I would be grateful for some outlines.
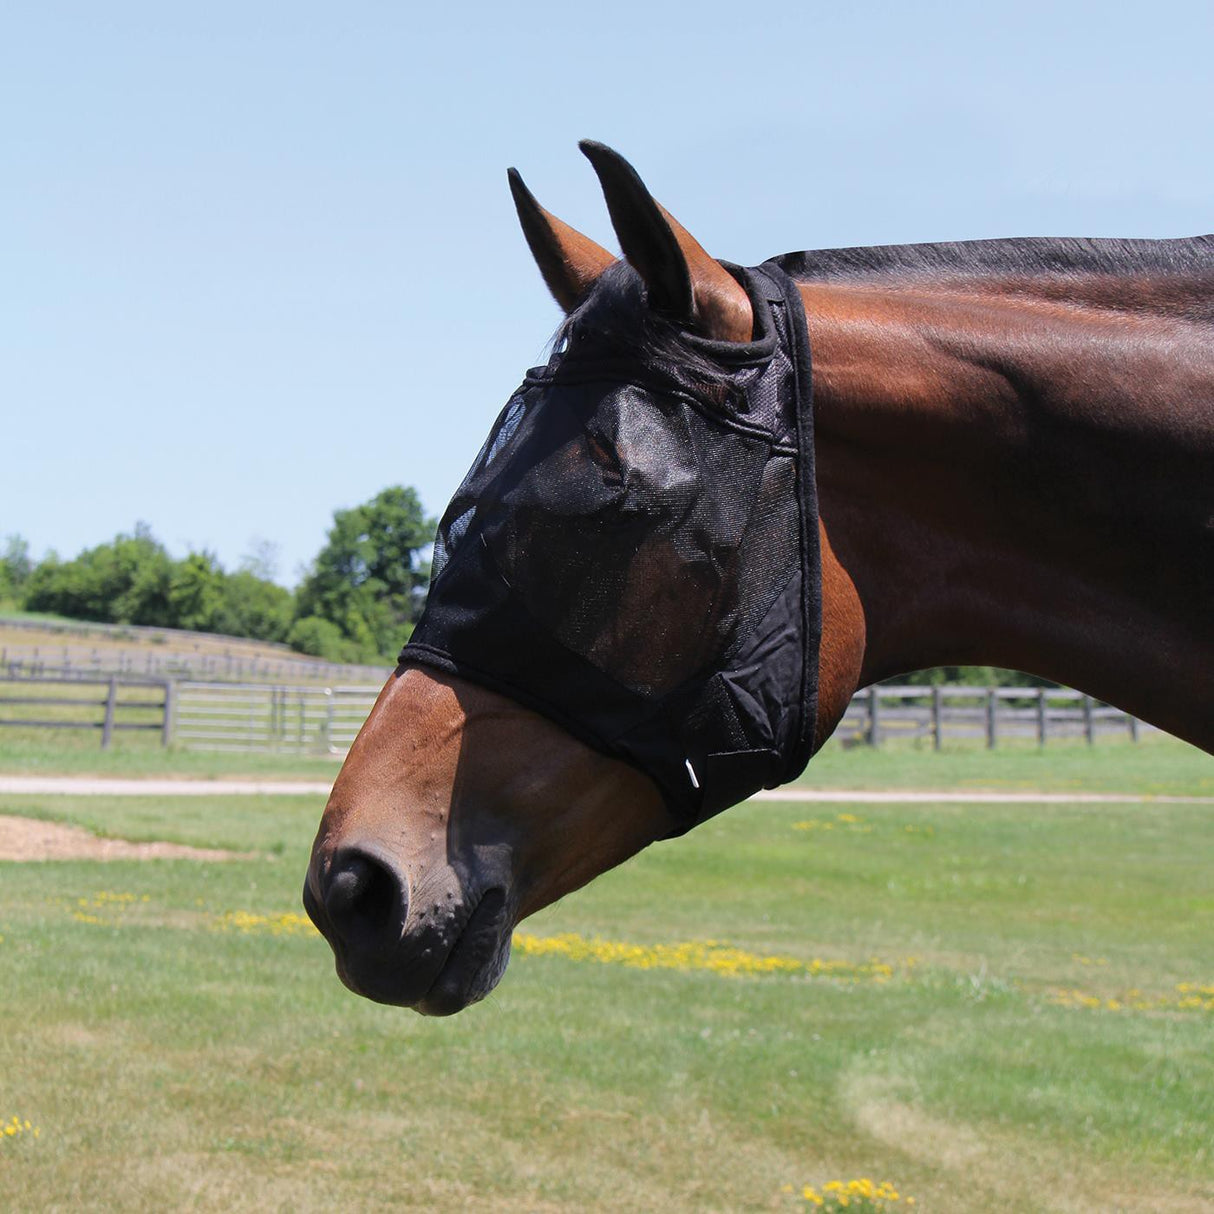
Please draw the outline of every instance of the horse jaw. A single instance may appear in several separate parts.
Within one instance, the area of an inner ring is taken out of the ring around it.
[[[356,740],[332,790],[314,845],[304,889],[305,908],[334,949],[338,974],[351,990],[380,1002],[409,1006],[425,1014],[450,1014],[484,997],[500,980],[508,959],[511,933],[517,922],[624,860],[676,827],[653,783],[636,769],[591,750],[548,720],[485,688],[419,668],[407,668],[390,678]]]

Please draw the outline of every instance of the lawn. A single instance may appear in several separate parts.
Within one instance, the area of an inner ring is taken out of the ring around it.
[[[1214,797],[1214,759],[1207,753],[1159,732],[1136,744],[1125,740],[1105,740],[1091,746],[1076,742],[1040,748],[1030,742],[1008,743],[990,751],[979,744],[953,744],[937,755],[926,745],[892,743],[875,749],[865,746],[846,747],[829,741],[795,783],[806,788],[971,790],[1178,795]]]
[[[917,1210],[1208,1209],[1214,1204],[1214,808],[1207,805],[823,805],[750,803],[647,853],[522,925],[508,975],[491,999],[449,1021],[430,1021],[352,997],[335,979],[327,946],[299,919],[298,889],[322,797],[131,799],[7,796],[0,812],[63,818],[116,834],[254,850],[263,858],[218,864],[181,861],[0,865],[0,1123],[27,1118],[40,1130],[0,1139],[5,1204],[17,1209],[68,1209],[799,1210],[801,1185],[864,1177],[892,1181]],[[848,751],[830,769],[832,785],[877,780],[941,787],[1027,779],[1023,766],[972,766],[965,755],[915,756],[866,778]],[[1174,778],[1131,756],[1113,782],[1121,791],[1202,790],[1212,764],[1179,751]],[[1109,748],[1097,772],[1060,754],[1054,782],[1077,790],[1106,777],[1129,747]]]
[[[139,734],[119,735],[110,749],[101,751],[96,732],[57,730],[52,738],[49,731],[10,729],[0,739],[0,774],[106,776],[121,778],[147,777],[220,778],[224,776],[261,776],[266,778],[335,779],[341,760],[329,755],[301,755],[249,752],[218,752],[161,746],[158,739]]]

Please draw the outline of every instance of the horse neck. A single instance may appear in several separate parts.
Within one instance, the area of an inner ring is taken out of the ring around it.
[[[1058,297],[1057,285],[1041,294],[983,284],[888,286],[803,284],[814,362],[817,471],[823,542],[824,636],[820,677],[822,732],[832,729],[854,688],[901,672],[939,665],[986,664],[1022,669],[1078,688],[1214,750],[1214,370],[1210,325],[1180,308],[1136,311]]]

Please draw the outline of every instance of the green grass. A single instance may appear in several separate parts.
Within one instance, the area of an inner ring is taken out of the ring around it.
[[[796,784],[803,787],[871,789],[892,788],[966,791],[1133,792],[1145,795],[1181,795],[1214,796],[1214,758],[1195,747],[1159,733],[1135,744],[1125,740],[1102,740],[1092,746],[1074,742],[1052,744],[1041,749],[1031,744],[1009,744],[989,751],[983,747],[951,745],[938,754],[926,746],[889,744],[875,749],[863,746],[846,747],[831,742],[814,758]]]
[[[9,729],[0,738],[0,774],[106,776],[126,778],[155,777],[221,778],[225,776],[263,776],[269,778],[334,779],[341,763],[333,756],[203,751],[161,746],[158,737],[134,733],[117,735],[110,749],[101,750],[97,731],[41,731]]]
[[[650,851],[529,921],[522,930],[652,945],[716,938],[756,954],[863,962],[875,956],[899,966],[889,983],[635,968],[519,952],[491,999],[449,1021],[430,1021],[354,998],[336,982],[328,949],[315,935],[217,931],[232,910],[272,916],[298,911],[298,888],[323,798],[7,798],[0,812],[63,818],[114,834],[257,850],[266,858],[215,865],[178,861],[0,865],[0,1122],[28,1116],[42,1133],[0,1143],[4,1204],[15,1209],[68,1209],[779,1210],[800,1208],[781,1188],[862,1176],[892,1180],[924,1210],[1207,1209],[1214,1201],[1214,1012],[1178,1009],[1176,983],[1214,983],[1214,814],[1208,806],[844,806],[751,803]],[[974,779],[1022,779],[1021,767],[969,767],[964,756],[927,756],[939,788]],[[1090,1010],[1056,1003],[1059,988],[1122,1001],[1131,988],[1171,1003],[1157,1010]],[[1150,791],[1162,777],[1150,766],[1121,769],[1121,791]],[[881,778],[911,784],[919,757],[898,757]],[[831,783],[863,778],[850,753],[840,756]]]
[[[28,611],[17,608],[10,602],[2,602],[0,606],[0,624],[6,621],[35,622],[51,625],[61,625],[78,626],[82,622],[54,613]]]

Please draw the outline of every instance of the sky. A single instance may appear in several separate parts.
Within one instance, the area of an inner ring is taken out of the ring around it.
[[[292,586],[323,544],[334,510],[364,502],[391,483],[416,486],[428,513],[441,514],[499,409],[560,321],[517,228],[504,170],[515,164],[545,206],[609,247],[616,247],[594,176],[575,144],[585,136],[611,144],[633,161],[652,191],[714,255],[747,265],[798,248],[1029,235],[1175,237],[1214,231],[1214,4],[1199,3],[857,3],[622,0],[606,5],[259,2],[181,4],[38,0],[0,14],[0,531],[67,558],[145,520],[175,556],[206,548],[228,568],[273,544],[279,581]]]

